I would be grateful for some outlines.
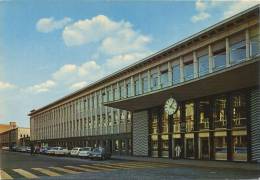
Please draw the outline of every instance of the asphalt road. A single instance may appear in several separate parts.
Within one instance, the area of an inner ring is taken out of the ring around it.
[[[59,157],[43,155],[32,155],[25,153],[1,151],[0,158],[0,169],[2,177],[17,179],[37,178],[42,179],[93,179],[125,179],[139,179],[144,180],[159,179],[157,180],[166,179],[211,179],[260,179],[260,172],[254,171],[244,171],[232,169],[214,168],[209,168],[187,167],[177,165],[158,163],[153,163],[130,161],[118,160],[96,161],[67,157]]]

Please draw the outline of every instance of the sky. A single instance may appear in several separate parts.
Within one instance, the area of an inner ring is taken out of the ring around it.
[[[54,0],[0,0],[0,119],[0,124],[16,121],[20,127],[29,127],[30,121],[27,115],[32,109],[36,109],[48,104],[93,82],[164,48],[239,12],[257,4],[257,1],[249,0],[223,1],[212,0],[204,1],[200,0],[188,1],[129,1],[120,1]]]

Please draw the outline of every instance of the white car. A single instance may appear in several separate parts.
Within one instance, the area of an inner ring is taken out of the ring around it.
[[[52,155],[54,155],[56,150],[59,150],[57,149],[61,147],[49,147],[51,148],[47,150],[47,154]]]
[[[92,150],[92,148],[90,147],[84,147],[84,149],[83,147],[81,151],[80,151],[78,156],[84,158],[88,158],[89,157]]]
[[[57,148],[54,152],[55,155],[68,155],[69,154],[69,150],[66,148],[61,147],[57,147]]]
[[[4,147],[3,145],[2,150],[4,150],[8,151],[9,149],[9,147],[5,146]]]
[[[79,147],[77,147],[73,148],[70,152],[70,155],[73,156],[78,156],[80,151],[83,149]]]

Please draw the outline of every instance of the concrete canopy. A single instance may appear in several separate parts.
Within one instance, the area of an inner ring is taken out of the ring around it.
[[[259,74],[260,57],[255,58],[222,70],[205,75],[205,76],[181,83],[180,84],[155,91],[137,96],[130,97],[122,100],[113,101],[103,104],[106,106],[131,111],[133,112],[151,108],[157,106],[164,105],[165,101],[170,97],[174,97],[177,101],[190,100],[194,98],[203,97],[235,90],[256,86],[259,86],[260,77]]]

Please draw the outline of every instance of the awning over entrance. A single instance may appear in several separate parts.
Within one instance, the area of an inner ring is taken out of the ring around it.
[[[182,83],[176,86],[166,88],[151,92],[143,95],[135,96],[126,99],[105,103],[104,105],[111,107],[116,108],[122,109],[130,111],[137,111],[146,109],[164,104],[167,99],[172,96],[178,101],[188,100],[190,99],[212,95],[244,88],[255,86],[259,85],[259,71],[260,59],[259,57],[256,59],[247,61],[242,63],[220,71],[209,74],[203,77],[197,78],[187,82]]]

